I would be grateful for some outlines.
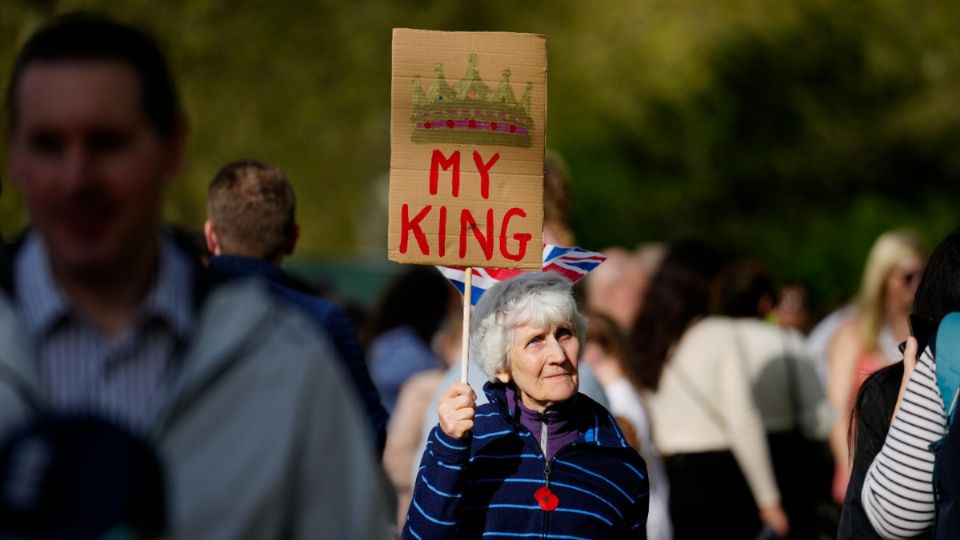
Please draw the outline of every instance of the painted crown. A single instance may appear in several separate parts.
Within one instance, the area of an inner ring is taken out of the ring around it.
[[[528,82],[523,96],[517,101],[509,80],[512,71],[503,69],[501,83],[494,91],[482,81],[479,72],[477,54],[469,54],[466,74],[453,88],[448,84],[443,73],[443,65],[439,63],[435,65],[435,77],[428,90],[424,92],[419,75],[413,76],[413,111],[410,118],[414,129],[410,140],[415,143],[445,143],[508,146],[527,148],[532,146],[533,121],[529,114],[533,84]]]

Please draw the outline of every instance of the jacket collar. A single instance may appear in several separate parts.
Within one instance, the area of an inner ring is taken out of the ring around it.
[[[168,398],[153,423],[153,436],[160,437],[180,412],[189,407],[190,403],[236,365],[235,359],[243,356],[243,351],[253,343],[258,343],[268,338],[265,334],[273,330],[277,314],[274,309],[275,304],[266,288],[254,279],[246,279],[221,285],[211,292],[196,319],[196,327],[181,364],[181,369],[172,386]]]
[[[283,270],[267,261],[253,257],[234,255],[216,255],[210,259],[209,268],[228,277],[239,277],[253,275],[261,276],[266,278],[271,281],[282,283],[286,280],[286,275]]]
[[[573,398],[571,421],[575,423],[582,436],[577,441],[599,446],[617,448],[628,448],[629,446],[619,427],[606,409],[587,396],[578,392]],[[504,420],[516,427],[520,427],[519,423],[511,416],[507,396],[505,384],[497,381],[486,382],[483,388],[489,402],[494,405]]]
[[[17,393],[38,412],[42,413],[44,409],[42,394],[39,384],[35,351],[27,337],[29,332],[10,296],[3,291],[0,295],[0,343],[4,344],[0,350],[0,379],[14,388]]]

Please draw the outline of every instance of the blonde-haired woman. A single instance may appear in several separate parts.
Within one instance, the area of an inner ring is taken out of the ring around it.
[[[925,255],[920,241],[911,233],[903,231],[888,231],[876,239],[867,257],[860,289],[854,303],[854,312],[838,329],[831,342],[828,351],[827,397],[839,415],[829,437],[836,465],[833,489],[834,500],[842,504],[850,472],[850,459],[847,440],[850,413],[855,395],[863,381],[873,372],[898,360],[900,356],[896,346],[910,335],[908,317],[912,308],[914,294],[925,264]]]

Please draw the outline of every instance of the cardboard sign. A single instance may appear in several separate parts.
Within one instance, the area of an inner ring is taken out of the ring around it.
[[[390,197],[389,202],[388,254],[391,261],[422,264],[537,269],[542,265],[543,174],[546,96],[546,53],[544,36],[495,32],[447,32],[395,29],[393,36]]]

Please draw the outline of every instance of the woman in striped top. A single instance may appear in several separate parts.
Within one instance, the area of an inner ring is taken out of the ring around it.
[[[942,439],[946,433],[947,422],[936,376],[936,359],[931,347],[927,346],[929,336],[914,327],[922,352],[918,360],[914,360],[912,344],[905,356],[904,380],[891,426],[881,449],[867,471],[861,494],[863,510],[877,533],[884,538],[907,538],[928,537],[936,516],[933,475],[935,455],[930,449],[931,444]],[[954,231],[934,251],[917,290],[913,312],[924,320],[938,322],[949,313],[960,310],[960,231]]]

